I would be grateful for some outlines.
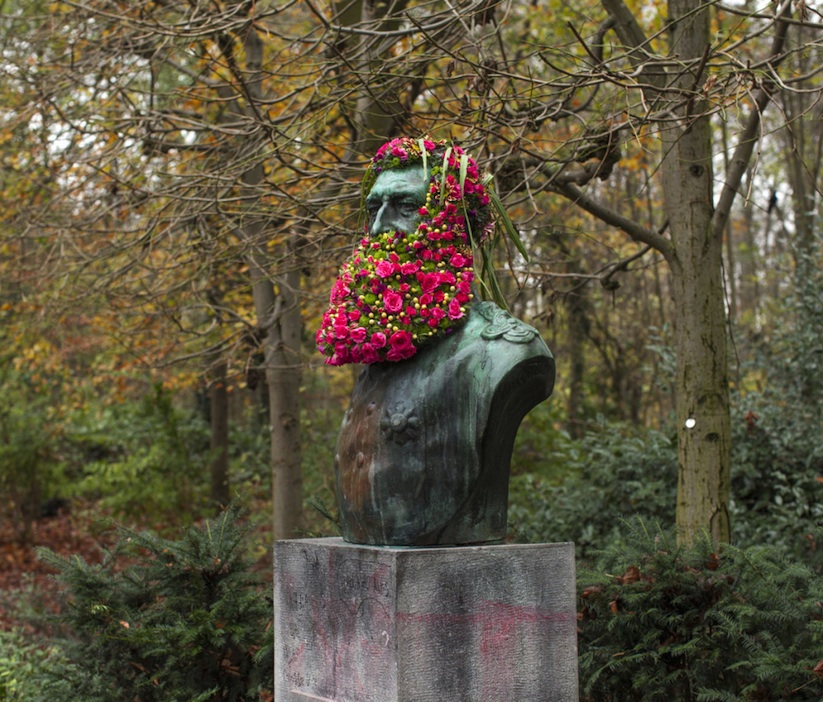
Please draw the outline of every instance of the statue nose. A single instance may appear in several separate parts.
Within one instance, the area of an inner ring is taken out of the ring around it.
[[[372,236],[387,229],[382,225],[385,218],[386,220],[387,203],[383,203],[380,207],[378,211],[374,216],[369,232]]]

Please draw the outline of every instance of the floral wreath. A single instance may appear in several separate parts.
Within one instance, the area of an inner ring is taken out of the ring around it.
[[[362,239],[332,288],[329,305],[316,336],[318,350],[326,356],[325,363],[332,365],[404,360],[415,355],[420,348],[451,333],[466,321],[475,277],[472,243],[482,246],[496,228],[489,203],[500,213],[502,206],[481,177],[475,161],[458,146],[423,138],[418,140],[403,137],[386,142],[375,154],[363,182],[364,199],[383,170],[420,165],[431,174],[425,203],[420,209],[421,222],[414,232],[390,231]],[[506,216],[507,229],[512,225]]]

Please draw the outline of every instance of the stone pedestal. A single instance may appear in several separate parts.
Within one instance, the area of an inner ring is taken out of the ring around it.
[[[275,544],[275,702],[574,702],[578,701],[574,544],[504,545],[415,549],[353,545],[338,539],[285,540]]]

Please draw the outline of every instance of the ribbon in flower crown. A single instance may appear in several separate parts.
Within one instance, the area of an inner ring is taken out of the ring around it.
[[[421,221],[414,232],[389,231],[362,238],[349,260],[342,267],[330,294],[330,303],[316,336],[317,346],[331,365],[405,360],[429,343],[450,334],[466,321],[474,279],[472,244],[482,245],[495,229],[490,206],[493,195],[487,192],[475,162],[458,146],[422,139],[403,137],[387,142],[376,153],[364,179],[363,192],[367,196],[379,174],[388,169],[422,166],[431,175],[425,202],[419,211]]]

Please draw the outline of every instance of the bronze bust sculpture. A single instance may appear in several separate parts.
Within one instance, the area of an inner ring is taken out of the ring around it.
[[[378,150],[365,185],[369,230],[332,291],[331,304],[316,338],[329,363],[365,362],[340,429],[335,452],[336,482],[344,540],[358,543],[399,546],[449,545],[499,542],[505,538],[510,459],[518,426],[527,412],[551,394],[554,380],[554,360],[538,332],[491,302],[474,302],[472,244],[478,245],[494,226],[487,193],[474,163],[458,148],[426,140],[396,139]]]

